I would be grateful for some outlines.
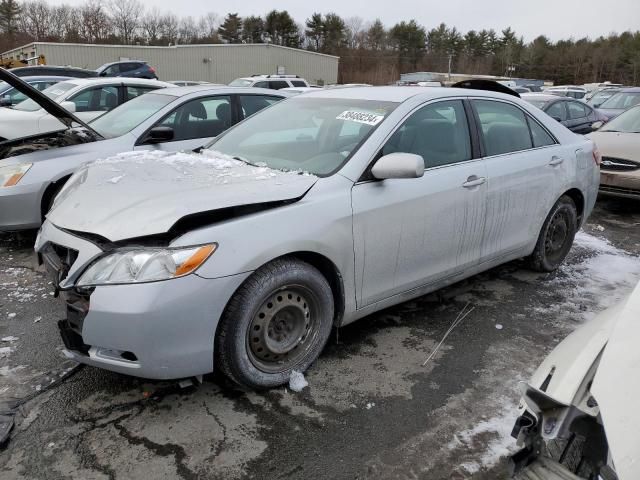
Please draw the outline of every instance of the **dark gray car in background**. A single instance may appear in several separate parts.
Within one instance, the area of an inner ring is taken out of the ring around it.
[[[521,98],[526,101],[539,108],[556,120],[575,133],[582,134],[592,133],[594,124],[607,121],[607,117],[601,114],[596,110],[584,102],[567,97],[562,97],[554,95],[536,94],[522,94]]]

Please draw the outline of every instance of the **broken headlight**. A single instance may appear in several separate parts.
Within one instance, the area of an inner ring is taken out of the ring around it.
[[[77,287],[85,287],[103,285],[129,284],[151,282],[181,277],[192,273],[205,262],[216,249],[218,244],[182,248],[149,248],[114,252],[101,257],[90,266],[80,277],[77,283]]]
[[[32,164],[28,163],[22,163],[18,164],[0,167],[0,187],[6,187],[15,186],[22,178],[27,172],[31,168]]]

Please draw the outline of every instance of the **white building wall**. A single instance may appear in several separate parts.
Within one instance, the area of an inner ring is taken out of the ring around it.
[[[144,60],[156,68],[159,78],[163,80],[198,80],[226,84],[236,78],[253,74],[274,74],[278,72],[278,67],[283,67],[286,74],[297,74],[312,83],[337,83],[339,57],[315,53],[304,50],[264,44],[214,45],[181,45],[169,47],[123,46],[52,43],[34,43],[0,54],[0,58],[31,58],[44,54],[48,65],[70,65],[83,68],[94,69],[105,63],[129,59]]]

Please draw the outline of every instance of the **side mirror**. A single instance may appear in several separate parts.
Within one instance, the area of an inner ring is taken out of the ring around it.
[[[98,75],[98,76],[102,77],[106,77],[107,75],[107,74],[106,70],[101,71]]]
[[[593,123],[592,123],[591,127],[592,131],[595,131],[601,128],[604,124],[604,122],[602,121],[597,121]]]
[[[390,179],[418,178],[424,176],[424,159],[419,155],[407,153],[391,153],[380,158],[373,166],[371,172],[374,177],[381,180]]]
[[[158,126],[151,129],[147,134],[144,139],[142,143],[145,144],[154,144],[166,142],[173,140],[175,135],[173,128],[169,127],[162,126]]]
[[[61,106],[68,111],[74,113],[72,112],[76,112],[76,106],[74,102],[69,101],[65,101],[61,103]]]

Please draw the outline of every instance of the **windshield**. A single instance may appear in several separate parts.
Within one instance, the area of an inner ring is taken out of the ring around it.
[[[599,106],[604,109],[626,109],[636,105],[640,102],[640,92],[619,92],[611,97]]]
[[[236,79],[229,84],[229,86],[239,86],[244,87],[252,85],[253,81],[252,80],[244,79]]]
[[[593,106],[598,106],[602,104],[605,100],[611,97],[619,91],[615,90],[606,90],[604,91],[596,92],[589,100],[587,103]]]
[[[51,99],[57,102],[63,97],[65,93],[75,87],[77,86],[72,83],[61,82],[51,86],[41,92]],[[42,108],[38,103],[31,99],[27,99],[12,107],[16,110],[27,111],[36,111]]]
[[[256,165],[265,165],[274,169],[293,171],[300,170],[320,176],[326,176],[335,172],[344,164],[355,149],[397,105],[396,103],[353,99],[307,98],[303,96],[292,98],[277,104],[248,119],[229,131],[210,145],[211,149]]]
[[[624,112],[607,123],[598,131],[605,132],[609,131],[613,132],[636,133],[640,133],[640,106],[637,106]]]
[[[97,118],[90,123],[90,126],[105,138],[114,138],[125,134],[129,132],[177,98],[172,95],[164,95],[149,93],[137,97],[125,103],[111,111]]]

